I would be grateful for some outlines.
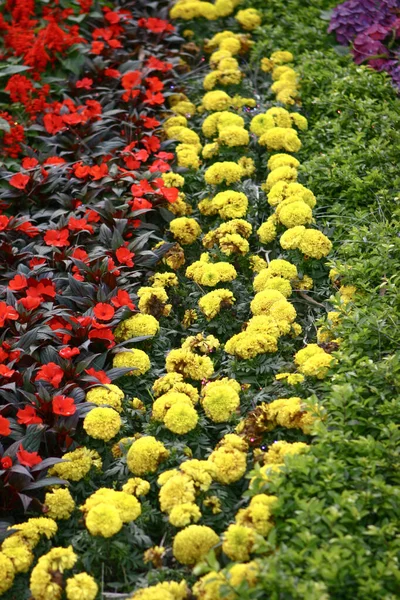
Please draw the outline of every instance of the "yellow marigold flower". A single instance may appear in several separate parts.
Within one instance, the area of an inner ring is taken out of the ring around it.
[[[240,404],[239,394],[229,385],[218,385],[216,386],[211,383],[203,389],[203,397],[201,403],[206,414],[213,422],[220,423],[229,420],[232,415],[236,412]]]
[[[203,95],[202,104],[205,110],[212,112],[217,111],[223,111],[230,107],[231,99],[229,95],[225,92],[219,90],[207,92],[204,96]]]
[[[171,350],[167,356],[166,361],[166,368],[167,372],[177,372],[190,379],[198,380],[207,379],[214,373],[214,367],[212,361],[208,356],[200,356],[182,348]]]
[[[225,17],[230,15],[233,11],[236,3],[231,0],[216,0],[215,3],[215,7],[217,14],[218,17]]]
[[[249,242],[244,238],[238,234],[227,234],[219,239],[219,245],[222,252],[228,256],[234,253],[245,255],[249,250]]]
[[[192,400],[189,396],[184,393],[176,392],[173,388],[165,394],[161,396],[153,403],[152,412],[152,418],[158,421],[163,421],[167,413],[171,407],[178,403],[185,404],[189,406],[193,406]]]
[[[237,60],[235,58],[231,57],[225,57],[220,60],[218,66],[218,71],[228,72],[231,71],[239,71],[239,64]],[[221,83],[224,83],[224,81],[220,79]]]
[[[12,587],[14,580],[15,574],[15,570],[12,561],[2,552],[0,552],[0,571],[1,575],[0,582],[0,595],[4,594],[7,591]]]
[[[122,486],[122,491],[128,494],[132,494],[137,497],[144,496],[148,494],[150,490],[150,483],[147,481],[139,477],[135,477],[133,478],[129,478],[127,482]]]
[[[213,451],[208,460],[213,464],[216,469],[214,477],[215,480],[222,484],[227,485],[237,481],[242,478],[246,471],[247,456],[245,452],[233,447],[229,445],[223,445]]]
[[[298,275],[297,269],[295,265],[286,260],[282,259],[272,259],[267,268],[260,272],[256,277],[254,281],[254,290],[258,287],[263,287],[261,282],[269,278],[278,276],[283,278],[289,281],[296,279]]]
[[[173,470],[170,477],[165,481],[167,474],[169,477],[169,472],[164,473],[159,477],[158,482],[161,486],[159,497],[160,507],[163,512],[170,513],[174,506],[186,503],[195,503],[196,492],[193,480],[187,475]]]
[[[135,369],[127,374],[133,376],[138,376],[142,375],[148,371],[151,367],[150,360],[148,356],[144,351],[137,349],[131,349],[126,351],[121,352],[116,355],[113,360],[113,366],[117,368],[132,368]]]
[[[4,555],[11,560],[15,571],[15,573],[27,573],[34,559],[34,556],[32,552],[30,543],[22,536],[17,533],[10,536],[4,540],[1,546],[1,551],[0,556]],[[2,568],[0,567],[0,572],[3,574]],[[0,565],[1,565],[1,557],[0,559]],[[1,582],[0,584],[0,591],[1,589]]]
[[[301,226],[296,226],[289,229],[281,236],[280,241],[280,245],[285,249],[295,249],[299,248],[300,243],[306,231],[306,227],[299,225]]]
[[[167,412],[164,418],[164,423],[167,428],[175,434],[182,435],[187,433],[195,428],[198,422],[198,415],[189,398],[190,404],[179,402],[175,403]]]
[[[126,523],[136,519],[141,513],[141,506],[138,500],[134,496],[123,491],[119,491],[109,488],[100,488],[90,496],[81,507],[81,509],[84,513],[88,512],[93,508],[99,505],[105,504],[114,506],[117,510],[122,522]]]
[[[219,46],[220,50],[227,51],[228,51],[233,55],[237,54],[240,52],[241,48],[241,43],[239,39],[232,37],[222,40]]]
[[[254,173],[256,169],[255,164],[252,158],[248,157],[242,157],[238,160],[238,164],[241,168],[244,176],[250,177]]]
[[[182,115],[188,118],[189,118],[196,114],[196,107],[193,103],[186,101],[182,101],[177,103],[172,106],[172,110],[175,114],[180,115]]]
[[[233,125],[224,128],[219,132],[218,140],[221,144],[225,144],[229,147],[244,146],[248,145],[250,140],[248,131],[242,127]]]
[[[199,300],[199,307],[205,316],[210,320],[215,317],[219,313],[221,309],[231,307],[236,300],[230,290],[222,289],[218,289],[208,293]]]
[[[250,126],[250,131],[258,137],[260,137],[270,129],[275,127],[275,122],[272,115],[265,113],[261,113],[254,116],[251,121]]]
[[[262,224],[257,231],[257,234],[261,243],[263,244],[267,244],[271,242],[276,238],[277,234],[277,230],[275,225],[272,220],[268,220]]]
[[[290,128],[274,127],[263,133],[259,140],[260,145],[266,146],[268,150],[283,150],[289,152],[298,152],[302,145],[300,140],[296,131]]]
[[[286,109],[279,107],[273,107],[267,110],[266,115],[272,117],[274,121],[274,125],[277,127],[290,128],[292,127],[292,122],[290,113]],[[276,70],[274,70],[274,77]]]
[[[295,182],[297,179],[298,173],[296,169],[290,166],[280,166],[271,171],[268,176],[265,184],[265,188],[267,191],[273,187],[278,181]]]
[[[85,523],[86,526],[91,535],[104,537],[106,538],[111,537],[120,531],[123,525],[123,521],[117,508],[113,504],[100,503],[89,510],[86,516]]]
[[[256,273],[260,273],[260,272],[268,267],[268,263],[261,257],[256,255],[252,255],[254,256],[249,257],[250,268]]]
[[[308,128],[308,122],[306,118],[302,115],[298,113],[291,113],[290,117],[291,117],[293,124],[301,130],[307,130]]]
[[[168,139],[172,139],[178,141],[182,143],[196,146],[200,143],[200,139],[197,133],[186,127],[178,126],[174,127],[169,127],[166,133]]]
[[[219,71],[212,71],[206,75],[203,81],[203,88],[207,91],[213,90],[217,83],[218,83],[219,77]]]
[[[266,414],[268,415],[268,422],[273,424],[271,428],[277,425],[291,429],[294,428],[300,428],[305,433],[310,433],[316,418],[309,412],[305,408],[300,398],[296,397],[290,397],[292,398],[278,399],[267,405],[265,405]]]
[[[219,542],[219,537],[210,527],[199,525],[191,525],[181,531],[175,536],[173,544],[173,553],[175,558],[181,563],[187,565],[193,565],[202,560],[211,548]]]
[[[139,313],[121,322],[117,327],[114,333],[117,342],[128,340],[135,337],[148,336],[155,336],[159,329],[159,323],[152,315],[142,314]]]
[[[250,306],[251,310],[254,315],[268,314],[270,309],[274,303],[280,300],[285,300],[283,294],[276,290],[265,290],[257,293],[252,301]]]
[[[133,397],[131,402],[132,406],[135,410],[138,410],[144,412],[145,410],[145,406],[142,400],[136,397]],[[131,438],[127,438],[125,439],[129,439]]]
[[[145,564],[151,562],[155,568],[162,568],[162,560],[165,553],[165,547],[161,546],[153,546],[144,552],[143,560]]]
[[[181,528],[190,525],[192,522],[195,523],[202,517],[201,512],[199,508],[196,504],[192,503],[185,503],[174,506],[169,515],[169,521],[173,526]]]
[[[303,382],[305,378],[304,375],[296,373],[280,373],[275,376],[275,379],[279,381],[280,380],[286,380],[287,385],[295,385],[299,384]]]
[[[339,290],[340,295],[342,300],[344,304],[347,304],[353,300],[357,289],[355,286],[341,286]]]
[[[209,60],[209,64],[212,69],[216,69],[221,61],[225,59],[231,59],[232,55],[229,51],[225,50],[217,50],[210,56]]]
[[[66,592],[67,600],[93,600],[96,598],[98,591],[98,586],[94,578],[86,573],[82,572],[67,579],[66,586]]]
[[[204,336],[204,334],[198,334],[195,336],[189,336],[183,343],[181,347],[183,349],[188,349],[192,351],[197,351],[202,354],[207,354],[219,348],[220,347],[220,343],[218,339],[212,335]]]
[[[271,206],[276,206],[288,198],[292,197],[296,197],[296,200],[302,200],[312,208],[316,205],[316,199],[313,193],[301,184],[292,182],[293,183],[288,183],[285,181],[280,181],[271,188],[268,194],[268,201]]]
[[[274,67],[274,63],[270,58],[266,57],[265,57],[260,60],[261,70],[264,72],[270,72],[272,71]]]
[[[124,392],[117,386],[113,384],[104,384],[104,387],[97,386],[89,390],[86,395],[86,401],[94,404],[98,406],[108,405],[113,408],[119,412],[123,411],[122,410],[122,402],[121,402],[124,397]]]
[[[201,164],[201,161],[198,155],[197,151],[194,146],[181,144],[175,149],[177,157],[177,162],[179,167],[192,168],[190,169],[198,170]]]
[[[250,559],[250,553],[252,552],[256,538],[255,532],[250,528],[235,524],[231,524],[223,535],[223,539],[222,548],[224,553],[233,561],[246,561]]]
[[[262,21],[261,16],[259,11],[253,8],[248,8],[250,9],[241,10],[236,14],[235,18],[244,29],[248,31],[251,31],[259,27]]]
[[[322,352],[317,352],[311,356],[307,360],[303,361],[299,368],[300,372],[307,376],[313,376],[322,379],[326,376],[330,366],[331,366],[334,361],[334,359],[331,355],[327,353],[321,348],[318,349]]]
[[[209,507],[210,507],[213,514],[218,514],[222,512],[221,503],[221,502],[217,496],[210,496],[206,498],[205,498],[203,502],[204,506]]]
[[[206,491],[210,488],[215,470],[214,466],[208,461],[204,460],[190,459],[180,464],[180,471],[191,478],[196,490]]]
[[[206,144],[203,148],[202,153],[202,157],[207,160],[215,156],[219,153],[219,146],[217,142],[213,143]],[[208,214],[206,213],[202,212],[204,213],[202,214]],[[201,211],[200,207],[199,205],[199,208]]]
[[[51,518],[40,517],[36,518],[29,518],[26,522],[12,525],[8,529],[16,530],[18,532],[11,537],[17,537],[25,542],[30,548],[34,548],[39,541],[42,535],[46,536],[47,539],[51,539],[57,532],[58,528],[57,523]],[[2,547],[8,547],[10,538],[5,539]]]
[[[285,227],[290,228],[300,225],[304,225],[309,224],[313,221],[312,212],[311,208],[306,204],[302,200],[298,202],[292,202],[284,206],[280,205],[279,210],[278,217],[280,221]]]
[[[178,373],[168,373],[155,381],[152,388],[153,392],[156,397],[166,393],[172,389],[175,385],[177,383],[183,382],[183,376]]]
[[[222,587],[227,585],[227,580],[222,572],[211,571],[199,579],[198,579],[192,589],[192,591],[195,597],[202,600],[223,600],[220,591]],[[233,597],[224,595],[225,599]]]
[[[100,455],[95,450],[91,450],[85,447],[82,447],[63,455],[63,463],[58,463],[49,469],[49,475],[56,476],[72,481],[80,481],[90,470],[93,466],[99,469],[102,467],[102,461]]]
[[[292,167],[292,168],[296,169],[300,166],[300,162],[294,157],[290,155],[283,153],[277,153],[279,154],[272,155],[269,159],[267,165],[269,170],[272,171],[279,167],[286,166]]]
[[[45,555],[41,556],[38,561],[31,574],[30,581],[30,589],[32,596],[35,600],[60,600],[63,590],[61,586],[53,576],[57,571],[62,575],[65,570],[73,567],[77,559],[77,557],[73,551],[71,545],[67,548],[54,548]]]
[[[279,338],[281,334],[279,325],[272,317],[263,315],[258,315],[252,317],[247,324],[246,332],[253,333],[261,333],[265,335],[269,335],[277,339]]]
[[[164,185],[164,186],[169,188],[171,187],[175,187],[180,188],[184,186],[185,180],[180,174],[169,171],[171,172],[163,173],[161,177],[163,179]]]
[[[180,244],[185,245],[192,244],[199,237],[201,233],[201,229],[198,223],[195,219],[184,217],[178,217],[180,218],[173,219],[170,223],[170,230],[175,238]]]
[[[229,190],[218,193],[211,201],[219,213],[222,219],[233,219],[242,217],[246,214],[248,207],[248,198],[244,193],[231,190]]]
[[[288,51],[276,51],[271,54],[271,60],[276,64],[281,64],[293,62],[294,58],[292,53]]]
[[[323,258],[329,254],[332,248],[332,244],[330,240],[323,233],[318,230],[311,229],[307,229],[301,239],[299,243],[299,248],[302,253],[312,258],[319,259]]]
[[[48,510],[46,513],[48,517],[55,519],[69,519],[75,507],[75,503],[68,489],[59,488],[46,493],[44,503]]]
[[[207,184],[212,185],[217,185],[223,183],[227,185],[240,181],[243,176],[243,172],[241,167],[237,163],[229,161],[223,162],[217,162],[210,166],[206,171],[204,177]]]
[[[172,581],[170,582],[166,581],[144,589],[139,590],[132,595],[130,600],[185,600],[189,593],[185,580],[183,580],[179,583]],[[200,2],[196,4],[207,4],[209,3]]]
[[[190,327],[197,319],[197,314],[195,310],[191,309],[187,309],[184,314],[184,316],[182,321],[182,325],[185,329],[186,328]]]
[[[235,355],[245,360],[248,360],[260,354],[277,351],[277,338],[263,332],[253,332],[247,330],[231,337],[225,344],[225,350],[228,354]]]
[[[154,473],[157,469],[160,463],[167,459],[169,455],[169,452],[162,443],[158,441],[152,436],[143,436],[134,442],[128,452],[127,457],[127,464],[129,469],[134,475],[141,476],[150,473]]]
[[[166,264],[172,269],[177,270],[185,264],[185,258],[183,249],[180,245],[176,243],[166,252],[163,255],[162,261]],[[155,249],[160,248],[167,243],[162,241],[155,245]]]
[[[100,407],[91,410],[86,416],[83,422],[83,427],[88,435],[91,437],[105,441],[111,440],[119,431],[122,424],[120,415],[113,408],[100,408]]]
[[[171,305],[166,304],[168,300],[168,296],[166,290],[162,287],[154,287],[144,286],[138,290],[137,294],[140,299],[139,302],[139,309],[142,313],[151,315],[157,319],[161,318],[163,316],[168,316],[171,309]]]
[[[250,504],[247,508],[240,509],[236,515],[235,520],[236,524],[254,529],[256,532],[265,537],[269,532],[273,526],[271,519],[272,515],[272,510],[279,500],[276,496],[269,496],[265,494],[257,494],[251,499]]]
[[[164,130],[168,130],[170,127],[183,126],[183,127],[187,126],[187,121],[186,117],[182,116],[173,116],[175,117],[171,117],[165,121],[163,126]],[[168,175],[166,173],[162,175],[162,176],[164,180],[164,175]],[[180,177],[179,175],[176,176]],[[175,186],[178,187],[180,186]]]
[[[290,443],[282,440],[274,442],[271,446],[269,446],[268,450],[264,455],[264,464],[283,464],[286,456],[293,456],[305,452],[309,449],[309,445],[302,442],[298,442]],[[276,501],[278,499],[274,497]]]

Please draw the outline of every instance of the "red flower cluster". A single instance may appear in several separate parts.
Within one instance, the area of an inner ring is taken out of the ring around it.
[[[173,42],[167,41],[174,29],[167,21],[140,13],[140,3],[129,10],[123,1],[103,10],[103,23],[89,17],[93,0],[80,0],[62,8],[56,0],[7,0],[5,16],[0,22],[4,32],[2,55],[19,58],[20,64],[32,68],[7,78],[4,89],[14,106],[0,115],[9,125],[1,140],[3,154],[13,158],[10,169],[2,168],[3,180],[9,183],[0,190],[0,329],[0,387],[5,393],[0,401],[1,468],[10,473],[18,464],[27,469],[40,465],[50,447],[60,457],[80,434],[80,421],[85,413],[81,406],[89,386],[109,383],[120,375],[105,356],[115,346],[114,331],[119,322],[136,310],[133,291],[145,269],[142,253],[147,257],[155,238],[149,240],[149,231],[156,231],[162,216],[157,207],[167,207],[178,199],[178,189],[165,187],[161,174],[169,171],[173,157],[160,133],[160,120],[165,114],[167,93],[175,78],[174,65],[180,63]],[[37,428],[37,447],[24,444],[25,428]],[[84,26],[68,25],[67,18],[89,13]],[[12,489],[5,500],[0,484],[0,509],[16,496],[16,489]],[[58,80],[59,71],[72,63],[79,53],[79,61]],[[104,370],[95,365],[99,355],[105,362]],[[128,69],[123,66],[134,57],[136,67]]]

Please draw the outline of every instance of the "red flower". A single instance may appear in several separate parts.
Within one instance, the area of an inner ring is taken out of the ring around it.
[[[135,198],[134,200],[129,202],[130,205],[133,211],[136,211],[146,209],[151,209],[152,207],[152,203],[143,198]]]
[[[25,189],[30,179],[31,178],[27,175],[20,173],[19,173],[11,177],[11,178],[9,182],[11,186],[21,190]]]
[[[102,50],[104,49],[105,45],[103,42],[97,41],[93,41],[91,47],[91,53],[97,55],[101,54]]]
[[[51,113],[47,113],[43,118],[43,123],[45,128],[48,133],[52,135],[57,133],[66,128],[62,117]]]
[[[10,421],[2,416],[0,414],[0,436],[8,436],[11,432],[10,425]]]
[[[0,376],[7,378],[8,378],[12,377],[15,372],[15,370],[11,369],[9,369],[6,365],[2,364],[0,364]]]
[[[108,321],[112,319],[115,313],[115,309],[110,305],[105,303],[100,303],[96,304],[93,310],[96,317],[96,318],[104,321]]]
[[[58,387],[62,380],[64,375],[63,369],[60,366],[53,362],[49,362],[48,364],[42,366],[39,370],[36,376],[35,381],[42,380],[46,381],[54,387]]]
[[[48,230],[45,235],[44,238],[45,243],[50,246],[61,247],[69,246],[70,244],[68,238],[68,233],[69,235],[68,229],[62,229],[60,230]]]
[[[40,232],[38,228],[33,225],[29,221],[25,221],[25,222],[20,223],[15,229],[24,233],[27,235],[32,238],[33,237],[37,236]]]
[[[43,165],[47,165],[54,166],[64,164],[66,163],[66,160],[60,157],[54,156],[53,157],[49,157],[44,161]]]
[[[38,266],[42,265],[46,263],[46,259],[45,258],[41,258],[35,257],[29,261],[29,266],[32,270],[35,266]]]
[[[91,368],[84,371],[90,376],[97,379],[99,381],[104,384],[107,384],[111,383],[111,379],[107,376],[105,372],[101,370],[97,371],[93,368]]]
[[[122,75],[121,74],[118,70],[109,68],[107,68],[106,70],[105,68],[104,74],[105,76],[114,78],[118,78]]]
[[[0,327],[4,325],[6,320],[18,320],[19,316],[17,311],[13,308],[9,306],[4,302],[0,302]]]
[[[76,408],[74,398],[63,395],[58,395],[53,397],[52,403],[53,413],[58,415],[65,416],[71,416],[76,412]]]
[[[173,67],[172,63],[163,62],[155,57],[150,57],[146,64],[146,67],[152,70],[157,70],[161,72],[166,72],[172,69]]]
[[[91,87],[93,83],[93,80],[89,78],[84,78],[82,79],[77,81],[75,85],[76,85],[76,88],[81,89],[85,89],[89,90]]]
[[[43,300],[40,296],[36,297],[28,296],[29,297],[19,299],[17,303],[21,303],[24,308],[28,311],[33,310],[39,307],[41,304]]]
[[[3,457],[0,461],[1,466],[3,469],[7,469],[11,468],[13,463],[11,458],[7,456],[8,457]]]
[[[83,178],[87,177],[90,173],[91,169],[89,166],[85,165],[84,166],[82,162],[79,162],[74,165],[74,175],[78,178]]]
[[[75,348],[66,347],[61,349],[60,349],[58,353],[61,357],[65,359],[69,359],[75,356],[80,354],[80,352],[79,348],[73,347]]]
[[[81,261],[82,262],[87,262],[89,257],[88,253],[84,250],[80,248],[75,248],[71,256],[76,259]]]
[[[116,257],[120,264],[125,264],[125,265],[130,267],[134,265],[134,263],[132,259],[135,255],[134,253],[129,251],[127,248],[123,247],[120,248],[115,251]]]
[[[35,158],[24,157],[21,164],[24,169],[28,169],[33,168],[39,164],[39,161]]]
[[[122,76],[121,83],[122,87],[126,90],[130,90],[140,84],[141,80],[141,72],[139,71],[129,71]]]
[[[21,464],[28,467],[31,467],[42,462],[42,458],[38,454],[37,452],[29,452],[23,449],[22,443],[17,451],[16,455],[20,463]]]
[[[157,77],[148,77],[144,79],[149,88],[152,92],[158,92],[164,89],[164,83]]]
[[[116,296],[111,299],[111,303],[117,308],[124,306],[128,306],[131,310],[135,310],[135,308],[136,308],[127,292],[123,290],[118,290],[118,292]]]
[[[97,180],[101,179],[108,174],[108,168],[107,164],[104,163],[100,165],[101,166],[97,165],[93,166],[90,170],[90,175],[94,178],[92,179]]]
[[[114,336],[111,330],[107,328],[105,329],[97,330],[95,329],[91,331],[90,332],[88,336],[91,341],[95,341],[97,340],[109,342],[108,347],[113,347],[115,344],[114,340]]]
[[[170,187],[171,188],[162,187],[161,186],[160,191],[168,202],[170,203],[174,203],[178,198],[179,192],[178,188]]]
[[[151,117],[143,116],[142,118],[143,126],[147,129],[153,129],[159,126],[161,122],[156,119]]]
[[[11,219],[8,217],[4,215],[1,215],[0,218],[0,231],[2,231],[6,229]]]
[[[155,105],[159,105],[164,103],[164,98],[163,94],[159,93],[154,93],[150,90],[146,90],[144,103],[146,103],[152,106]]]
[[[8,287],[13,290],[15,291],[19,291],[27,287],[27,280],[23,275],[17,274],[13,279],[9,281],[9,283]]]
[[[138,26],[144,28],[145,28],[154,33],[158,33],[169,32],[175,31],[175,27],[166,21],[161,19],[151,17],[146,19],[142,18],[138,20]]]
[[[24,408],[18,410],[16,417],[19,424],[27,425],[34,424],[39,424],[43,422],[41,418],[37,414],[35,408],[32,406],[28,405]]]
[[[94,233],[93,227],[87,223],[86,219],[82,218],[83,219],[78,219],[74,217],[70,217],[68,224],[68,228],[72,231],[86,231],[90,233]]]

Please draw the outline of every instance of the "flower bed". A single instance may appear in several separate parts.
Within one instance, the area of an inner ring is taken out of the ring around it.
[[[92,599],[112,593],[140,599],[186,599],[191,591],[197,598],[262,597],[280,592],[288,597],[322,598],[327,590],[335,597],[334,581],[322,571],[315,580],[296,551],[301,539],[310,557],[316,546],[301,527],[319,519],[322,498],[329,500],[325,487],[340,487],[344,470],[331,445],[326,461],[327,435],[334,422],[331,443],[341,447],[340,429],[335,422],[346,413],[341,401],[353,395],[351,389],[331,390],[326,374],[347,372],[345,352],[352,345],[355,284],[359,289],[361,272],[356,266],[357,242],[347,252],[353,272],[339,264],[329,275],[339,291],[333,309],[326,259],[332,244],[319,225],[330,221],[307,182],[318,176],[301,158],[317,155],[300,102],[312,104],[298,75],[297,57],[276,44],[267,51],[261,28],[262,11],[235,7],[219,0],[214,4],[177,2],[170,18],[189,20],[181,27],[187,41],[169,34],[167,23],[162,24],[173,65],[164,77],[185,73],[179,82],[169,78],[168,112],[160,102],[162,127],[157,136],[170,156],[156,157],[156,171],[142,154],[130,158],[144,164],[123,166],[120,155],[106,159],[125,173],[116,183],[113,169],[99,179],[101,186],[90,198],[91,172],[86,172],[80,197],[99,213],[101,226],[85,237],[85,250],[99,261],[112,249],[133,251],[141,269],[125,263],[122,275],[86,278],[85,260],[68,261],[69,247],[46,244],[46,199],[33,192],[26,208],[50,252],[34,251],[49,261],[35,276],[49,285],[60,280],[53,306],[45,296],[34,312],[62,310],[63,324],[34,348],[54,314],[47,314],[29,341],[30,347],[5,365],[19,374],[29,353],[28,377],[4,392],[19,394],[36,410],[23,438],[19,437],[18,404],[4,404],[3,417],[12,431],[5,445],[4,489],[12,487],[20,474],[30,478],[18,492],[31,517],[35,509],[44,515],[11,527],[0,551],[4,593],[41,598]],[[137,74],[120,90],[119,109],[146,100],[147,89],[130,87]],[[88,328],[76,336],[72,311],[109,337],[97,351]],[[20,331],[12,331],[22,292],[11,287],[6,296],[12,341]],[[60,212],[57,241],[76,239],[69,225],[70,213]],[[127,190],[131,203],[152,203],[131,216],[142,223],[128,226]],[[132,33],[152,24],[135,13]],[[71,165],[92,169],[95,153]],[[132,304],[123,310],[112,302],[116,292]],[[4,191],[5,212],[12,215],[9,186]],[[388,281],[382,296],[390,306],[393,289]],[[292,561],[301,577],[300,581],[286,570]],[[392,249],[387,247],[386,262],[391,273]],[[65,453],[63,462],[41,459]],[[175,60],[177,42],[186,61]],[[14,517],[20,523],[19,506],[13,501]],[[370,269],[377,258],[365,253]],[[345,347],[337,362],[331,353]],[[160,181],[160,160],[167,165]],[[369,231],[356,232],[364,240]],[[387,585],[393,579],[388,566]],[[14,271],[8,280],[17,283]],[[297,526],[295,514],[303,515]]]

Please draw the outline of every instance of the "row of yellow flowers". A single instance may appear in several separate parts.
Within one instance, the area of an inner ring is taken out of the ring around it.
[[[131,476],[116,489],[101,488],[90,495],[80,509],[90,535],[111,538],[142,514],[141,503],[152,487],[148,476],[157,473],[159,509],[176,531],[171,542],[173,558],[184,567],[198,565],[214,547],[232,562],[220,570],[210,570],[194,584],[190,593],[201,599],[235,598],[234,588],[245,581],[250,588],[258,582],[259,562],[256,556],[273,524],[273,513],[278,497],[257,491],[284,465],[286,457],[308,450],[307,443],[279,441],[251,453],[252,441],[277,427],[310,433],[321,407],[312,408],[299,396],[273,399],[244,412],[241,395],[250,387],[216,369],[212,354],[218,352],[239,362],[277,353],[281,339],[297,339],[303,330],[291,298],[314,287],[313,279],[284,256],[295,251],[308,260],[323,261],[332,248],[329,239],[316,227],[313,212],[317,200],[311,190],[297,182],[300,163],[293,155],[301,149],[301,132],[307,129],[307,119],[297,111],[299,84],[291,53],[279,50],[261,60],[261,70],[271,79],[277,105],[261,111],[255,99],[226,92],[242,85],[246,78],[239,61],[252,45],[250,32],[262,23],[255,9],[239,10],[234,17],[245,33],[222,30],[205,44],[210,68],[203,80],[204,93],[200,103],[180,93],[170,99],[172,115],[164,123],[165,138],[176,141],[176,172],[163,174],[165,185],[180,188],[179,199],[169,207],[173,214],[168,233],[171,239],[159,270],[138,292],[139,312],[119,325],[115,336],[120,343],[139,336],[156,337],[174,310],[169,291],[192,285],[202,293],[195,306],[190,299],[181,320],[189,335],[165,356],[165,373],[152,382],[152,404],[148,408],[145,397],[134,397],[130,405],[179,438],[199,428],[202,423],[227,424],[228,430],[208,455],[197,460],[187,449],[187,458],[171,469],[162,470],[171,453],[166,443],[131,426],[131,435],[116,441],[124,422],[124,391],[113,383],[89,390],[86,400],[95,406],[85,417],[83,427],[90,438],[111,443],[114,458],[125,460]],[[33,561],[33,550],[42,535],[50,539],[57,533],[57,521],[67,521],[75,508],[73,484],[87,476],[92,468],[101,468],[102,456],[88,444],[63,456],[67,460],[52,467],[51,472],[72,482],[72,491],[57,487],[46,494],[47,515],[14,527],[16,531],[2,543],[0,555],[0,593],[7,592],[18,572],[28,572]],[[31,573],[30,588],[34,600],[57,599],[65,592],[68,600],[94,600],[99,592],[98,582],[86,572],[54,579],[53,574],[72,570],[78,558],[72,548],[55,548],[40,558]],[[318,332],[318,343],[310,343],[293,354],[293,370],[276,374],[276,379],[290,386],[301,384],[305,377],[324,378],[333,359],[321,342],[333,339],[331,328],[337,321],[339,313],[329,313],[327,325]],[[261,467],[250,482],[251,499],[226,526],[222,536],[202,522],[202,506],[217,515],[222,509],[219,496],[209,492],[213,484],[229,486],[248,476],[256,461]],[[240,301],[231,288],[243,270],[253,273],[253,297],[248,299],[250,317],[223,343],[215,334],[214,323]],[[218,0],[214,3],[180,0],[171,11],[171,18],[189,20],[201,17],[212,20],[231,15],[238,1]],[[272,213],[255,228],[246,217],[252,207],[245,182],[257,181],[257,163],[247,152],[250,143],[261,157],[268,153],[266,181],[256,190]],[[135,600],[184,600],[190,597],[188,585],[184,578],[181,582],[167,581],[132,593]],[[152,369],[151,351],[135,348],[116,353],[113,366],[132,368],[131,377],[140,378]],[[200,175],[205,192],[195,206],[186,191],[185,173]],[[154,545],[145,552],[145,561],[161,566],[168,547]],[[280,257],[268,260],[268,246],[279,241]],[[193,325],[204,319],[204,332],[190,335]],[[240,423],[230,427],[233,418],[240,413]]]

